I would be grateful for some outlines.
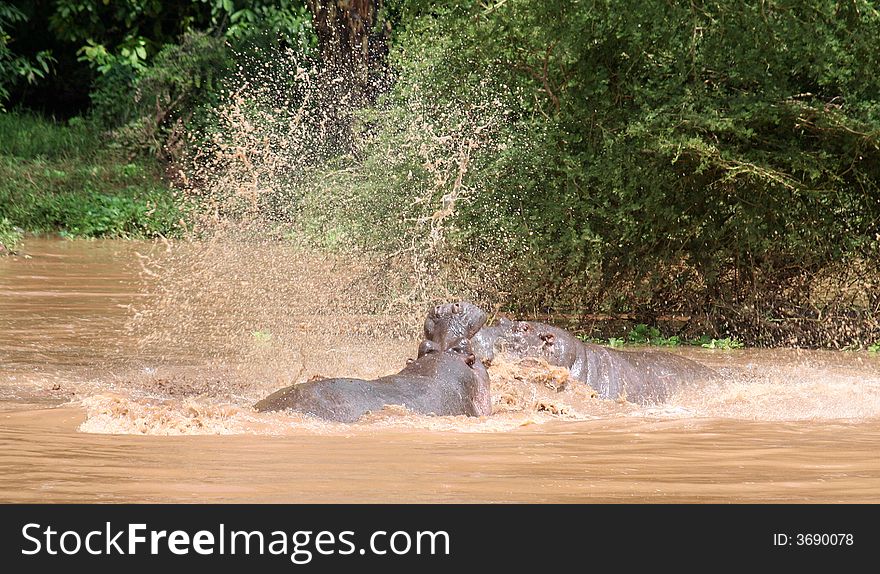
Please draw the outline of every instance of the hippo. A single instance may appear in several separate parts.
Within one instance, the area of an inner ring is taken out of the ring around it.
[[[445,351],[452,345],[463,339],[470,340],[486,323],[488,316],[484,311],[472,303],[464,301],[436,305],[429,313],[424,324],[424,339],[421,343],[418,350],[418,358],[434,351]]]
[[[313,380],[281,389],[256,403],[254,407],[258,412],[291,410],[328,420],[349,423],[355,422],[368,412],[381,410],[385,405],[402,405],[414,413],[437,415],[489,416],[492,409],[488,372],[476,358],[467,339],[461,338],[442,351],[432,349],[422,356],[410,361],[400,372],[373,380],[346,378],[334,378]]]
[[[517,358],[533,357],[542,358],[552,365],[567,367],[572,378],[590,385],[602,399],[624,399],[637,404],[662,403],[675,390],[690,382],[714,380],[719,376],[715,371],[694,361],[668,353],[654,350],[634,351],[623,351],[581,341],[571,333],[561,328],[539,322],[501,320],[496,326],[482,328],[471,338],[472,348],[477,358],[485,364],[490,364],[497,353]]]
[[[474,353],[477,358],[486,365],[490,364],[495,355],[496,344],[501,342],[502,346],[512,332],[513,326],[517,323],[501,316],[495,325],[491,326],[484,326],[471,337],[471,346]]]

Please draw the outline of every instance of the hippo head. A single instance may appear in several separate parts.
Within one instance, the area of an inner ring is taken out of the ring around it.
[[[435,307],[429,312],[424,325],[424,335],[426,341],[430,341],[438,345],[441,351],[449,348],[460,339],[469,339],[481,329],[488,319],[487,314],[474,304],[464,301],[442,304]]]
[[[511,328],[511,340],[515,347],[524,351],[528,349],[536,349],[542,347],[544,343],[544,339],[538,329],[528,321],[516,321]]]

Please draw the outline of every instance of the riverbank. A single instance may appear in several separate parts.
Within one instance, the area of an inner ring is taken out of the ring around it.
[[[22,233],[58,233],[66,237],[148,238],[172,234],[179,218],[171,189],[163,179],[161,167],[156,160],[127,154],[125,150],[114,147],[98,127],[87,119],[76,118],[63,122],[22,112],[0,113],[0,245],[13,251]]]
[[[880,352],[880,341],[877,337],[876,297],[871,288],[874,275],[869,261],[857,259],[830,269],[802,273],[803,278],[795,290],[765,279],[745,301],[724,290],[697,298],[705,286],[685,284],[681,289],[693,289],[691,299],[704,301],[690,309],[674,296],[645,284],[637,289],[624,276],[616,305],[586,296],[596,290],[593,282],[572,278],[567,288],[556,290],[539,306],[528,304],[528,294],[513,280],[510,285],[483,285],[479,265],[488,265],[482,274],[490,279],[517,275],[510,270],[519,263],[495,255],[490,264],[483,260],[469,272],[478,285],[469,291],[443,286],[448,291],[468,294],[476,289],[474,300],[512,311],[516,316],[558,324],[566,316],[563,326],[590,341],[615,347],[648,344],[666,347],[693,346],[724,349],[745,346],[774,347],[823,347]],[[56,234],[70,238],[151,238],[175,236],[183,216],[173,188],[165,178],[163,165],[155,158],[129,153],[88,119],[76,118],[63,122],[22,112],[0,113],[0,255],[15,251],[23,234]],[[364,213],[337,213],[328,195],[336,192],[321,187],[315,195],[316,207],[290,193],[278,178],[266,178],[276,196],[266,207],[284,205],[288,211],[300,201],[305,210],[296,222],[284,220],[286,225],[320,235],[322,221],[349,221],[356,230],[371,216]],[[319,241],[318,248],[333,251],[367,243],[381,257],[392,257],[397,239],[371,242],[354,232],[345,242]],[[664,300],[649,309],[670,310],[668,321],[662,312],[642,313],[639,300]],[[543,277],[549,272],[545,264],[533,259],[532,277]],[[672,271],[668,283],[682,282],[684,270]],[[359,199],[345,204],[371,203],[358,194]],[[412,269],[403,269],[402,274],[413,279]],[[389,202],[388,209],[399,209]]]

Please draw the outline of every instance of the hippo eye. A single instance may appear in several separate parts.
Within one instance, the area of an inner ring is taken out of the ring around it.
[[[435,306],[434,310],[434,314],[436,315],[440,315],[441,313],[441,306],[437,305],[439,306]]]
[[[460,313],[462,308],[460,304],[459,303],[455,303],[454,305],[453,303],[453,313]]]

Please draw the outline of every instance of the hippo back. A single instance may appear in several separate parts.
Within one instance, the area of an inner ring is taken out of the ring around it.
[[[608,350],[614,357],[614,363],[622,373],[620,394],[630,401],[641,404],[662,402],[675,392],[685,387],[719,379],[719,374],[712,369],[694,361],[665,351],[651,350],[626,351],[610,349]]]
[[[350,423],[355,422],[367,412],[381,410],[387,403],[387,393],[382,388],[377,389],[373,381],[349,378],[334,378],[311,381],[292,385],[275,392],[255,404],[254,408],[259,412],[290,410],[327,420]]]

